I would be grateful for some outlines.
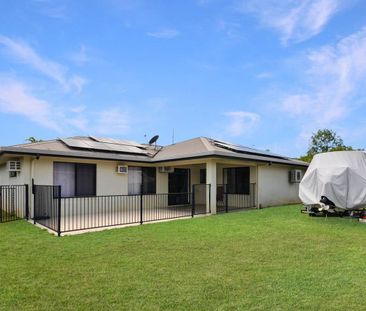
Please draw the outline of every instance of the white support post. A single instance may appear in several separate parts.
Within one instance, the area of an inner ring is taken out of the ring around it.
[[[206,164],[206,175],[207,173],[206,179],[206,183],[211,185],[210,187],[210,191],[207,191],[206,198],[206,204],[207,212],[209,212],[209,204],[208,204],[210,201],[211,209],[211,214],[216,214],[216,202],[217,182],[217,166],[216,161],[212,160],[209,160]]]

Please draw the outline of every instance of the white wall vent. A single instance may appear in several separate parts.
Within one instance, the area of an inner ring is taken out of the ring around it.
[[[300,183],[303,176],[303,174],[302,170],[294,169],[289,172],[289,182],[292,183]]]
[[[117,173],[120,174],[128,174],[128,166],[126,165],[118,165],[117,168]]]
[[[10,172],[20,172],[21,170],[21,161],[19,160],[9,160],[7,163],[9,173]]]
[[[162,166],[164,167],[159,167],[159,172],[162,173],[172,173],[174,172],[174,168],[169,166]]]

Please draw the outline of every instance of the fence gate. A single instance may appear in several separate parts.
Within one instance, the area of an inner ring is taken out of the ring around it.
[[[5,222],[16,220],[24,218],[28,219],[29,215],[28,192],[28,185],[0,185],[0,223]]]
[[[33,185],[34,203],[34,223],[38,223],[56,232],[60,235],[61,231],[61,186],[39,185]]]
[[[236,193],[225,184],[217,185],[217,213],[228,212],[238,210],[244,210],[242,209],[252,208],[256,207],[256,194],[255,196],[256,184],[254,183],[250,183],[248,188],[243,191],[245,193]]]
[[[193,212],[194,215],[207,214],[211,213],[210,194],[211,189],[211,185],[209,184],[196,184],[192,186],[192,190],[193,196],[192,198]]]

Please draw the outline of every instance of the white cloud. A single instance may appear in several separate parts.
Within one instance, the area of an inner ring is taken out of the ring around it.
[[[180,32],[175,29],[172,29],[167,28],[154,32],[148,32],[147,35],[155,38],[164,39],[172,39],[180,35]]]
[[[74,128],[78,131],[85,133],[89,131],[89,121],[84,115],[80,115],[76,114],[75,116],[71,116],[69,117],[65,120],[67,124]]]
[[[218,21],[217,26],[219,31],[223,33],[230,39],[237,39],[241,38],[242,34],[241,24],[240,23],[227,21],[221,19],[221,20]]]
[[[307,54],[308,70],[305,72],[308,82],[305,86],[310,91],[297,94],[290,94],[285,98],[283,107],[288,111],[295,115],[304,113],[314,115],[319,122],[330,122],[340,117],[344,114],[348,107],[346,99],[363,86],[365,85],[364,78],[366,74],[366,27],[360,31],[339,41],[335,46],[325,46],[317,50],[311,51]]]
[[[57,131],[61,131],[60,127],[54,119],[54,113],[52,112],[52,108],[47,102],[32,95],[30,89],[22,83],[17,81],[1,81],[0,86],[0,110],[5,113],[16,114],[21,115],[39,124],[44,127]]]
[[[340,40],[336,45],[328,45],[316,50],[309,51],[306,55],[305,68],[301,68],[304,77],[303,86],[300,91],[288,94],[282,100],[282,110],[292,116],[301,120],[302,128],[302,137],[309,136],[314,128],[322,127],[336,124],[337,121],[344,119],[357,104],[357,97],[366,96],[366,27],[360,31]]]
[[[91,61],[91,59],[87,52],[85,45],[81,45],[79,51],[76,52],[71,54],[70,57],[71,61],[75,63],[76,65],[81,66]]]
[[[57,132],[61,134],[79,133],[90,133],[94,132],[100,134],[126,134],[130,129],[131,120],[128,114],[115,107],[99,111],[88,111],[86,106],[81,105],[68,108],[64,106],[58,107],[51,103],[33,94],[33,90],[23,82],[14,80],[4,79],[0,79],[0,113],[12,114],[22,116],[43,127]]]
[[[118,108],[110,108],[99,112],[96,116],[96,127],[95,129],[98,134],[117,134],[121,135],[129,132],[130,128],[130,119],[127,113],[122,111]]]
[[[75,75],[71,77],[69,81],[70,85],[72,85],[76,92],[80,93],[82,90],[84,86],[87,82],[87,80],[80,76],[76,75]]]
[[[78,105],[80,106],[75,106],[70,109],[71,112],[76,113],[81,113],[85,111],[87,107],[84,105]]]
[[[272,78],[273,74],[270,72],[263,72],[258,74],[257,73],[256,78],[261,79],[267,79]]]
[[[67,19],[66,11],[66,7],[61,3],[57,3],[57,1],[51,0],[33,0],[32,3],[33,3],[35,8],[39,13],[51,18],[63,20]]]
[[[53,61],[43,58],[33,49],[29,45],[24,42],[18,40],[14,40],[8,37],[0,35],[0,45],[3,45],[8,53],[15,59],[20,62],[28,65],[40,73],[50,78],[58,83],[67,91],[73,89],[80,93],[82,88],[86,81],[85,79],[77,75],[69,76],[67,68]]]
[[[229,112],[225,113],[225,116],[229,117],[230,120],[226,128],[227,133],[231,136],[239,136],[243,134],[245,134],[252,130],[258,123],[260,121],[260,117],[258,114],[250,112],[242,111],[236,111],[234,112]]]
[[[253,0],[242,1],[237,8],[238,11],[246,13],[253,13],[258,17],[263,25],[273,28],[280,33],[282,42],[285,46],[289,42],[299,42],[304,41],[320,33],[333,16],[342,8],[342,4],[340,0],[307,0],[291,1],[287,0],[282,1],[272,0],[261,1]]]

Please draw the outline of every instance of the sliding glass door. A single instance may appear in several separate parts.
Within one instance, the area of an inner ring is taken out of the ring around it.
[[[190,203],[189,188],[190,190],[190,169],[176,168],[173,173],[169,173],[168,182],[168,192],[169,190],[168,203],[170,205],[182,205]]]

